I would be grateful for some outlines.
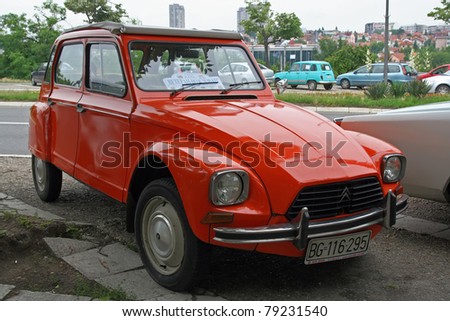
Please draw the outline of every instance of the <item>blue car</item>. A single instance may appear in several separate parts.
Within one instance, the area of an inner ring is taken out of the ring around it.
[[[344,89],[348,89],[351,87],[356,87],[361,88],[379,83],[384,81],[384,63],[376,63],[374,64],[362,66],[354,71],[339,75],[336,79],[336,83]],[[407,64],[401,63],[388,63],[388,83],[399,82],[409,82],[415,79],[417,75],[417,72],[414,68]]]
[[[318,84],[323,85],[326,90],[331,90],[333,86],[336,82],[332,68],[328,62],[322,61],[304,61],[293,63],[289,71],[285,72],[279,72],[274,75],[275,83],[283,79],[287,79],[287,84],[293,88],[295,88],[299,85],[307,85],[309,90],[316,90]]]

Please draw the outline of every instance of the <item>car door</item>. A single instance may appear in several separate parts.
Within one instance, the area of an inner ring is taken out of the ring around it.
[[[361,87],[368,86],[370,83],[369,75],[370,76],[368,67],[366,66],[362,66],[355,71],[353,77],[351,77],[351,83],[353,86],[357,86]]]
[[[369,78],[370,79],[368,85],[374,85],[376,84],[384,81],[384,65],[373,65],[371,69],[370,75]]]
[[[77,149],[78,133],[78,113],[79,115],[78,103],[82,96],[82,73],[84,57],[83,43],[79,42],[64,42],[57,53],[57,58],[53,70],[53,87],[48,97],[48,103],[50,107],[50,113],[51,129],[49,133],[50,137],[50,152],[51,162],[57,167],[73,176]],[[42,90],[47,90],[46,85]]]
[[[314,70],[317,70],[317,66],[315,64],[307,63],[302,63],[301,66],[298,79],[298,84],[306,84],[309,79],[310,79],[314,72]]]
[[[296,63],[292,65],[289,71],[286,75],[286,79],[288,80],[288,84],[291,85],[295,85],[299,84],[299,79],[300,67],[301,65],[297,63]]]
[[[82,98],[78,104],[80,109],[79,118],[79,136],[75,172],[75,177],[93,187],[118,200],[122,200],[122,193],[128,168],[128,149],[132,144],[129,140],[130,125],[129,121],[133,105],[123,70],[122,60],[117,43],[91,40],[86,44],[86,65],[85,90]]]

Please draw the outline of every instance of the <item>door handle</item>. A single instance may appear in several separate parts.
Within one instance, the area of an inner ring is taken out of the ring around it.
[[[77,104],[76,106],[77,110],[77,112],[82,113],[84,113],[86,111],[86,107],[85,109],[81,104]]]

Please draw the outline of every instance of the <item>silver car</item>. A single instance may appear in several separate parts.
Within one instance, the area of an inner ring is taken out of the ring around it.
[[[430,77],[423,80],[431,86],[429,93],[435,93],[446,94],[450,93],[450,70],[439,76]]]
[[[261,64],[258,64],[267,82],[270,84],[274,82],[274,71],[265,66]]]
[[[373,115],[362,115],[345,117],[336,121],[345,129],[364,133],[388,142],[402,150],[408,161],[405,176],[402,182],[407,195],[443,202],[450,202],[450,139],[450,102],[413,107],[384,112]]]

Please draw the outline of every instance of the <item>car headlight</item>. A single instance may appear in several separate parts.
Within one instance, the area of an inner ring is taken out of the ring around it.
[[[247,199],[249,190],[249,176],[244,170],[227,170],[225,171],[217,172],[211,177],[210,186],[210,196],[211,202],[215,205],[224,206],[238,204],[243,202]]]
[[[394,154],[392,155],[386,155],[383,159],[382,167],[383,179],[384,183],[392,183],[400,181],[403,177],[405,172],[406,166],[406,158],[402,155]]]

